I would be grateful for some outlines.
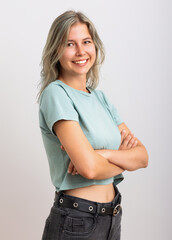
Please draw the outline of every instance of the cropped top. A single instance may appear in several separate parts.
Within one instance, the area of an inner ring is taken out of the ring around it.
[[[60,148],[61,144],[58,138],[52,129],[55,122],[63,119],[66,120],[73,120],[78,122],[89,142],[92,145],[93,149],[112,149],[116,150],[120,147],[121,135],[117,126],[123,122],[118,113],[117,109],[110,102],[103,92],[103,91],[96,89],[94,90],[88,87],[89,93],[75,89],[64,83],[60,80],[55,80],[44,89],[41,95],[39,105],[39,124],[41,131],[43,142],[48,160],[51,180],[57,191],[78,188],[95,184],[102,185],[108,184],[114,182],[115,185],[124,179],[122,174],[106,179],[101,180],[87,179],[80,175],[73,175],[68,173],[67,171],[70,159],[66,152]]]

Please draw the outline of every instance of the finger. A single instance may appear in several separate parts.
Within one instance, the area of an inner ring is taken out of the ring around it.
[[[77,174],[77,171],[75,167],[74,167],[72,172],[72,176],[73,175]]]
[[[132,137],[132,135],[130,134],[128,134],[123,141],[123,144],[121,144],[125,147],[127,147],[128,144]]]
[[[126,134],[126,130],[124,128],[121,132],[121,141],[122,143],[124,139]]]
[[[72,173],[73,169],[74,166],[72,162],[70,161],[68,168],[68,173]]]
[[[138,142],[139,141],[135,140],[132,146],[132,148],[137,146]]]
[[[66,150],[65,149],[62,144],[60,147],[62,150]]]
[[[131,138],[128,143],[127,147],[130,148],[132,147],[135,141],[135,137],[134,136],[132,137]]]
[[[128,145],[131,149],[132,148],[136,146],[137,146],[138,141],[137,140],[135,136],[133,134],[133,136]]]

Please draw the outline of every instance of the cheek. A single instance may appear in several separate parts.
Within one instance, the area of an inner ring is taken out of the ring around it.
[[[96,56],[96,51],[95,47],[91,47],[88,49],[86,50],[90,53],[89,54],[92,58],[93,59],[95,60]]]
[[[71,61],[73,56],[73,51],[71,50],[66,49],[63,54],[61,58],[60,57],[60,62],[66,63],[64,62],[68,61]]]

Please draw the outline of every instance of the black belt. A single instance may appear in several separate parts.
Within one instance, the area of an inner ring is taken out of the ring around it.
[[[58,192],[56,192],[55,197],[55,202],[59,205],[68,208],[76,209],[77,210],[94,214],[97,213],[100,215],[111,215],[115,216],[119,213],[121,209],[121,204],[120,206],[121,200],[121,194],[118,192],[115,198],[115,202],[113,207],[106,207],[102,205],[104,204],[98,203],[99,204],[92,203],[86,203],[71,199],[70,198],[65,196],[65,194]],[[99,205],[99,208],[98,206]]]

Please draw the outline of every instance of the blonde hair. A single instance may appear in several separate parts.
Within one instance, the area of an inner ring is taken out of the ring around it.
[[[55,19],[49,31],[47,39],[45,46],[43,50],[41,65],[42,65],[41,74],[41,80],[38,86],[40,86],[40,90],[38,93],[38,101],[39,103],[40,96],[43,91],[48,85],[50,83],[58,79],[60,72],[60,65],[59,60],[62,55],[65,48],[67,44],[68,36],[71,26],[78,22],[88,25],[87,26],[90,34],[92,38],[95,45],[96,51],[96,57],[95,61],[93,65],[87,74],[87,86],[93,89],[97,87],[99,80],[99,67],[103,62],[105,57],[103,44],[93,24],[84,14],[80,12],[70,11],[66,11]]]

